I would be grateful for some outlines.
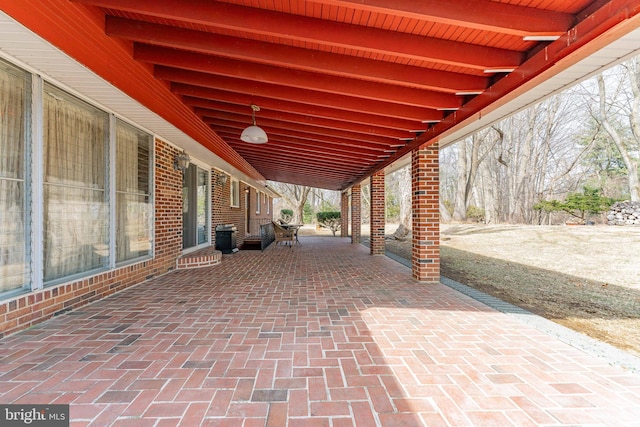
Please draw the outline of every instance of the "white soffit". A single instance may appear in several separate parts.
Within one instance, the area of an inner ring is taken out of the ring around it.
[[[63,52],[26,28],[2,11],[0,11],[0,56],[23,67],[29,71],[39,75],[84,99],[91,102],[133,124],[155,135],[160,139],[186,150],[191,156],[211,166],[228,173],[241,180],[261,189],[263,185],[231,166],[185,133],[94,73],[68,56]]]

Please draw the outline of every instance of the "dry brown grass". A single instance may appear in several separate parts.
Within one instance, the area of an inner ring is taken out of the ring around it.
[[[495,226],[462,224],[442,226],[441,259],[441,271],[444,276],[494,296],[570,328],[595,338],[640,357],[640,227],[578,226]],[[406,258],[410,252],[410,241],[400,242],[387,240],[387,250]]]

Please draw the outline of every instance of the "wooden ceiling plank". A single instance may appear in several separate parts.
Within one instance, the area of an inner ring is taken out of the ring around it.
[[[399,131],[378,126],[364,125],[314,117],[310,117],[299,114],[284,112],[280,112],[262,108],[255,116],[261,120],[267,119],[316,127],[336,129],[369,135],[374,135],[392,138],[404,138],[410,135],[407,131]],[[242,117],[248,125],[251,121],[250,107],[246,106],[226,106],[224,104],[216,108],[215,104],[207,108],[195,107],[193,111],[201,117],[218,118],[226,119],[230,115],[240,118]]]
[[[390,149],[395,149],[404,145],[405,143],[399,140],[397,144],[380,144],[367,141],[358,141],[332,136],[312,134],[304,131],[295,131],[290,129],[274,128],[269,128],[269,135],[273,136],[275,139],[308,145],[316,146],[319,144],[333,148],[349,151],[355,150],[355,153],[368,153],[373,155],[377,155]],[[211,120],[211,125],[216,131],[216,133],[221,132],[237,139],[246,125],[246,124],[239,125],[233,122],[215,121]]]
[[[520,52],[483,46],[473,45],[397,32],[302,16],[293,16],[289,14],[206,0],[191,0],[187,2],[177,2],[170,0],[158,0],[151,2],[147,0],[73,0],[79,3],[169,19],[248,32],[258,35],[264,35],[340,48],[360,50],[412,59],[417,59],[470,68],[479,69],[515,67],[521,63],[523,58]]]
[[[311,163],[311,160],[302,162],[295,162],[287,164],[283,164],[281,156],[276,154],[266,156],[259,153],[243,152],[243,155],[255,162],[259,164],[259,167],[264,167],[270,164],[278,167],[281,169],[291,170],[296,169],[300,170],[303,169],[307,173],[313,173],[317,175],[316,169],[320,169],[323,173],[327,174],[331,173],[335,176],[347,177],[353,174],[364,172],[362,171],[367,168],[363,166],[357,167],[352,167],[341,165],[334,165],[322,162],[321,158]]]
[[[315,106],[248,95],[203,88],[206,92],[207,99],[187,95],[183,96],[183,102],[191,107],[214,108],[223,111],[227,111],[228,106],[240,106],[245,109],[252,104],[256,104],[263,110],[269,110],[281,112],[292,112],[307,116],[343,121],[347,123],[352,123],[381,126],[390,129],[409,131],[419,128],[423,126],[420,122],[390,118],[385,116],[375,115],[358,112],[346,112],[319,106]],[[179,89],[173,93],[181,93]]]
[[[426,120],[439,119],[443,117],[441,111],[425,108],[372,100],[365,100],[357,97],[314,92],[310,90],[287,87],[221,76],[214,76],[209,74],[176,69],[162,66],[154,66],[155,77],[175,83],[180,83],[197,87],[209,88],[254,95],[269,98],[327,107],[342,110],[371,113],[377,115],[385,115],[396,118],[421,121]]]
[[[383,150],[375,151],[367,149],[363,147],[347,147],[323,141],[315,144],[302,140],[298,140],[294,138],[282,137],[276,136],[268,141],[269,147],[275,146],[278,147],[286,146],[290,154],[297,151],[311,154],[320,153],[324,155],[330,155],[347,160],[357,158],[361,161],[364,160],[374,160],[386,152]],[[223,130],[225,129],[214,128],[219,135],[227,141],[238,142],[238,133],[234,133]]]
[[[361,171],[367,168],[371,161],[367,160],[359,162],[354,161],[348,162],[344,161],[344,159],[333,159],[331,153],[324,155],[316,153],[312,154],[302,151],[273,147],[268,150],[268,154],[264,154],[263,158],[270,156],[276,156],[282,163],[283,156],[286,158],[291,158],[292,150],[300,161],[290,162],[288,163],[303,164],[310,161],[317,162],[321,162],[333,165],[337,168],[343,168]],[[244,155],[249,152],[255,152],[254,149],[236,146],[235,148]],[[378,159],[374,159],[376,162]]]
[[[251,40],[228,36],[115,17],[107,16],[105,29],[108,35],[149,44],[221,56],[246,61],[256,62],[314,72],[320,72],[343,77],[354,77],[382,83],[389,83],[451,93],[484,90],[487,86],[489,78],[459,73],[452,73],[431,69],[326,52]]]
[[[257,119],[257,124],[268,133],[273,130],[280,129],[284,131],[289,130],[330,137],[335,137],[357,142],[369,143],[373,146],[375,142],[379,143],[378,146],[389,146],[397,143],[398,138],[391,138],[374,135],[368,135],[335,129],[307,126],[294,123],[290,123],[269,119]],[[225,115],[217,118],[203,117],[204,122],[210,124],[235,122],[240,124],[240,130],[252,123],[242,120],[242,116],[234,115]]]
[[[575,18],[569,14],[547,10],[486,0],[475,0],[471,2],[432,0],[395,0],[391,3],[387,0],[323,0],[321,3],[341,5],[361,10],[436,22],[444,24],[500,33],[522,37],[532,35],[561,35],[575,24]]]
[[[259,82],[340,95],[353,96],[366,99],[434,109],[458,109],[462,104],[462,98],[453,94],[379,83],[352,78],[332,76],[320,73],[281,68],[263,64],[251,63],[185,51],[148,45],[135,44],[134,58],[139,61],[152,63],[175,68],[229,77],[238,78]]]

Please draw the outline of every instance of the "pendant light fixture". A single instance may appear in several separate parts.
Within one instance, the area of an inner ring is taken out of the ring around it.
[[[251,104],[252,114],[252,125],[243,130],[241,136],[241,140],[248,143],[257,144],[263,144],[267,142],[268,138],[266,132],[261,128],[256,125],[255,114],[256,111],[260,111],[260,109],[257,105]]]

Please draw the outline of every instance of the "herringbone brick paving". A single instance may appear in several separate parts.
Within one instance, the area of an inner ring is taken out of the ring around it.
[[[244,251],[225,257],[219,266],[173,272],[0,341],[0,403],[69,403],[73,426],[345,426],[625,426],[640,425],[640,376],[607,364],[442,285],[415,283],[409,269],[383,256],[371,256],[364,246],[351,244],[348,238],[303,237],[303,244],[292,248],[272,246],[263,252]]]

